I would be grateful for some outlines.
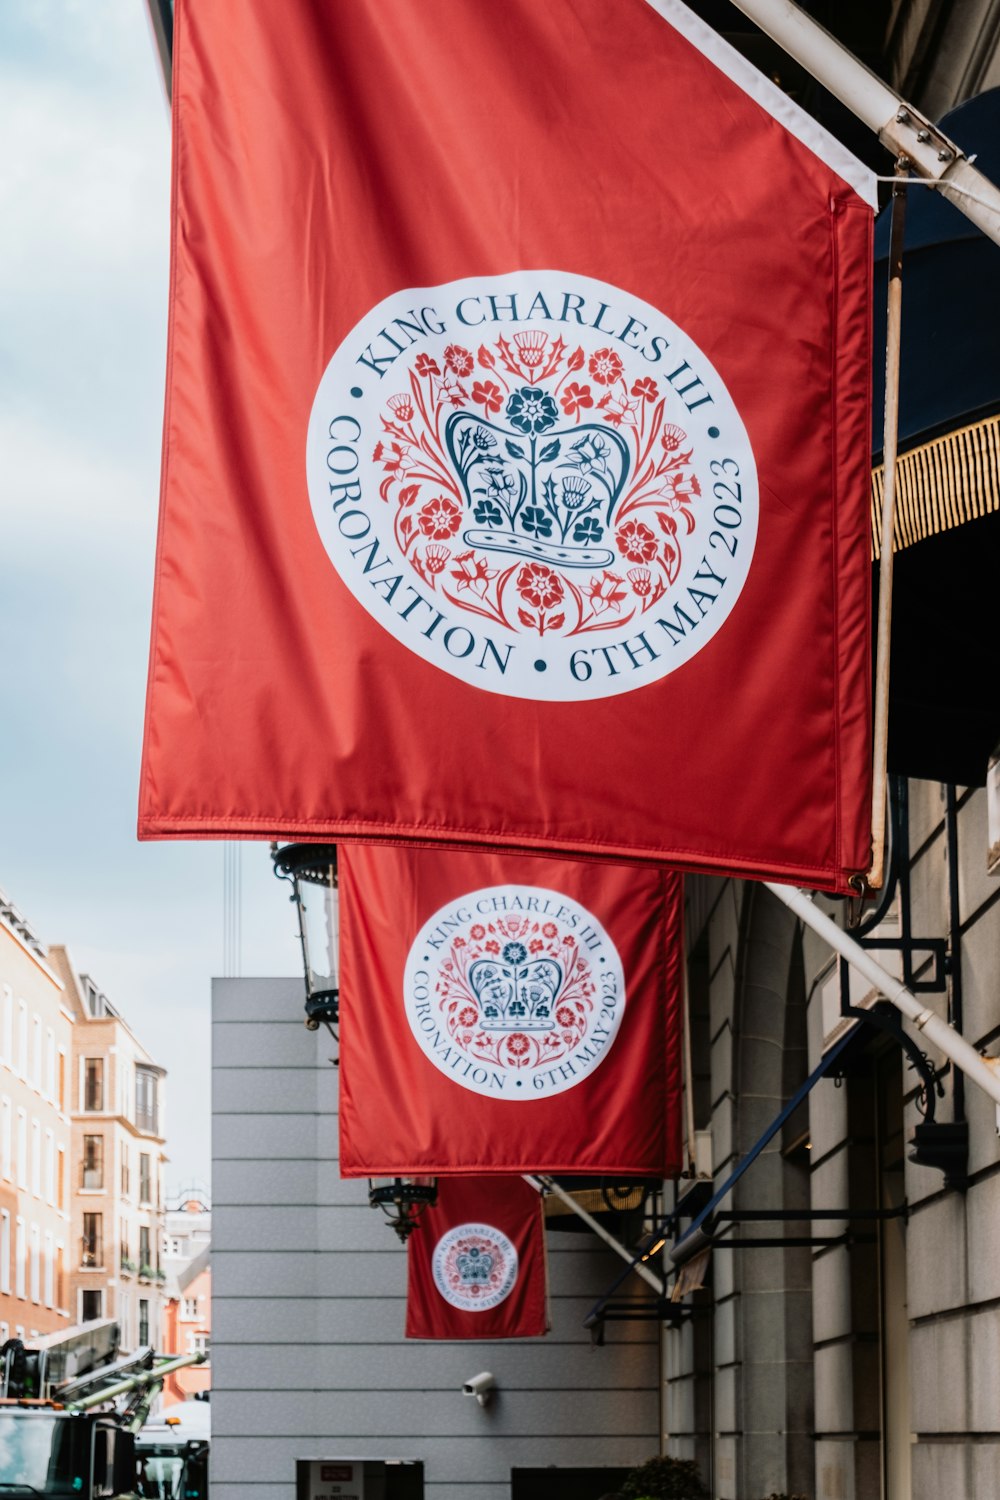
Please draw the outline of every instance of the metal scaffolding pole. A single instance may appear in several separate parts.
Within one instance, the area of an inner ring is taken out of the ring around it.
[[[790,0],[734,0],[734,4],[876,134],[895,156],[905,155],[916,177],[930,182],[995,243],[1000,244],[1000,189],[965,157],[960,147],[860,62],[848,49]]]
[[[920,1004],[903,982],[893,976],[872,958],[869,952],[817,907],[811,897],[797,888],[766,882],[767,888],[842,957],[920,1030],[923,1035],[996,1102],[1000,1105],[1000,1078],[977,1051],[936,1012]]]

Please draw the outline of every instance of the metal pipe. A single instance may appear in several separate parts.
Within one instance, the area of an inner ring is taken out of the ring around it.
[[[932,1010],[921,1005],[902,981],[898,980],[873,959],[867,951],[817,907],[807,894],[796,888],[767,882],[767,888],[838,953],[908,1019],[913,1022],[921,1033],[996,1102],[1000,1105],[1000,1076],[995,1075],[979,1053],[943,1019]]]
[[[683,1006],[683,1038],[685,1081],[685,1110],[687,1145],[688,1169],[691,1176],[695,1176],[696,1166],[696,1131],[692,1043],[691,1038],[691,1014],[688,958],[684,955],[682,960]]]
[[[1000,244],[1000,189],[969,162],[958,146],[850,53],[846,47],[790,0],[734,0],[734,4],[877,135],[894,155],[907,154],[918,177],[933,182],[955,207],[995,242]]]
[[[903,244],[905,217],[905,197],[903,186],[909,167],[898,161],[892,199],[888,291],[883,449],[883,499],[881,517],[873,754],[872,815],[872,861],[866,878],[869,889],[880,890],[884,882],[887,803],[887,756],[891,638],[894,521],[897,465]]]
[[[541,1183],[573,1212],[602,1240],[619,1256],[630,1263],[630,1269],[634,1269],[656,1292],[658,1296],[663,1296],[665,1291],[663,1282],[612,1235],[591,1215],[576,1202],[569,1193],[550,1177],[539,1174],[534,1174],[535,1179]],[[525,1179],[534,1185],[532,1177],[526,1175]]]
[[[118,1396],[141,1388],[151,1383],[161,1383],[165,1376],[182,1367],[204,1363],[208,1356],[201,1352],[178,1357],[160,1364],[153,1369],[139,1373],[79,1399],[65,1404],[69,1411],[84,1411],[112,1400]]]

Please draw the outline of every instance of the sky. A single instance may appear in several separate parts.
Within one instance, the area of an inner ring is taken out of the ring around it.
[[[66,943],[77,968],[92,975],[158,1063],[167,1068],[167,1188],[210,1182],[210,982],[223,968],[223,845],[219,843],[137,843],[135,827],[157,512],[168,276],[170,120],[143,0],[1,0],[0,19],[0,639],[4,647],[0,701],[0,885],[46,943]],[[242,975],[297,973],[294,914],[272,873],[265,844],[242,844]]]

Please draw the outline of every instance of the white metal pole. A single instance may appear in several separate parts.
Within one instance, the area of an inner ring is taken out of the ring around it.
[[[525,1179],[533,1186],[540,1182],[577,1216],[620,1257],[631,1264],[635,1259],[634,1254],[623,1245],[580,1205],[556,1182],[551,1178],[540,1174],[531,1175],[525,1174]],[[635,1261],[634,1270],[641,1277],[662,1297],[665,1291],[664,1283],[641,1261]]]
[[[840,42],[790,0],[734,0],[735,5],[860,119],[864,122],[895,155],[906,154],[917,176],[935,183],[939,191],[996,243],[1000,244],[1000,189],[968,161],[959,147],[865,66]]]
[[[889,973],[862,946],[816,906],[812,898],[797,888],[767,882],[767,888],[822,938],[922,1032],[924,1036],[996,1102],[1000,1105],[1000,1078],[977,1051],[936,1012],[920,1004],[904,984]]]

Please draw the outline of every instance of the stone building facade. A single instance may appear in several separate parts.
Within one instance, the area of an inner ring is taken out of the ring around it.
[[[61,980],[48,961],[46,951],[22,913],[0,891],[0,1345],[10,1336],[25,1339],[56,1332],[72,1323],[69,1272],[72,1241],[69,1202],[69,1169],[71,1134],[68,1093],[73,1023]]]
[[[70,1268],[70,1302],[74,1323],[99,1318],[115,1317],[120,1322],[123,1351],[147,1343],[160,1345],[165,1276],[163,1264],[165,1133],[165,1071],[155,1063],[101,989],[90,977],[77,972],[65,947],[54,946],[49,958],[63,985],[66,1002],[74,1017],[70,1099],[73,1129],[71,1201],[74,1251]]]

